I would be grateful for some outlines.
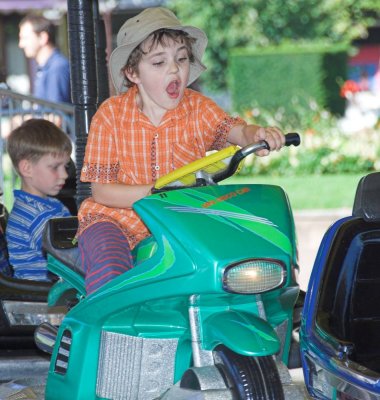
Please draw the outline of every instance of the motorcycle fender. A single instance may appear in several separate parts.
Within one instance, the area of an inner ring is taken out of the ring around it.
[[[206,349],[214,349],[217,345],[222,344],[239,354],[249,356],[263,356],[277,354],[280,350],[280,341],[274,330],[268,322],[254,315],[243,312],[229,310],[209,316],[204,322],[202,327],[203,333],[204,345]]]

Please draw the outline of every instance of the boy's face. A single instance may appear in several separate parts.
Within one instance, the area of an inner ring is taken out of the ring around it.
[[[127,74],[129,79],[133,82],[137,84],[142,101],[142,106],[144,111],[147,107],[151,110],[160,109],[165,111],[176,108],[182,98],[188,82],[190,67],[190,62],[187,49],[183,43],[178,43],[171,39],[167,39],[167,46],[163,47],[160,43],[148,53],[150,46],[149,40],[142,49],[147,53],[143,55],[138,66],[138,71],[131,74]]]
[[[53,196],[57,195],[62,188],[68,176],[66,168],[71,158],[67,155],[58,155],[46,154],[40,158],[37,162],[33,162],[26,160],[21,160],[19,164],[19,168],[22,179],[22,189],[27,192],[42,197]]]

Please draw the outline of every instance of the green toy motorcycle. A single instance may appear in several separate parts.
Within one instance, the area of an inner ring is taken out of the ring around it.
[[[188,165],[158,180],[155,193],[137,202],[133,206],[152,234],[134,249],[135,268],[119,276],[89,296],[85,294],[83,273],[78,266],[77,249],[53,250],[69,246],[68,233],[75,230],[75,225],[68,229],[63,220],[54,221],[50,234],[49,269],[61,277],[50,293],[50,304],[57,303],[71,291],[76,293],[76,301],[57,330],[45,323],[35,332],[38,346],[52,352],[45,399],[57,400],[122,399],[262,399],[283,400],[291,339],[293,308],[299,292],[295,275],[298,269],[294,221],[288,199],[284,191],[278,186],[255,184],[216,185],[236,172],[244,157],[268,146],[264,141],[239,149],[232,146]],[[298,134],[287,134],[287,145],[300,143]]]

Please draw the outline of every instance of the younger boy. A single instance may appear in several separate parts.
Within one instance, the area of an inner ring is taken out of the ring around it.
[[[62,188],[68,176],[66,168],[70,160],[72,145],[68,136],[50,121],[39,119],[29,119],[19,127],[12,131],[8,139],[8,152],[14,167],[21,179],[21,190],[14,190],[14,204],[7,223],[6,234],[10,260],[14,273],[14,277],[18,278],[42,281],[49,281],[47,266],[47,262],[42,250],[42,235],[46,222],[51,218],[69,216],[69,211],[59,200],[49,196],[56,196]]]

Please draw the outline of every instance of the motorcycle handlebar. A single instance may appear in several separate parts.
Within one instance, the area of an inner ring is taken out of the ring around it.
[[[285,135],[285,146],[291,146],[289,145],[298,146],[301,142],[300,135],[297,133],[293,132]]]
[[[257,151],[265,149],[269,150],[270,148],[269,144],[264,140],[244,147],[239,150],[233,155],[227,168],[219,173],[213,176],[213,182],[217,183],[231,176],[235,173],[238,168],[240,163],[244,158],[253,153]],[[301,141],[299,133],[289,133],[285,135],[285,146],[289,146],[291,145],[298,146]],[[174,186],[170,187],[166,187],[159,189],[152,188],[151,193],[158,193],[164,191],[170,190],[174,190],[184,188],[183,186]]]
[[[240,163],[244,158],[253,153],[257,151],[265,149],[269,150],[270,148],[269,144],[264,140],[257,143],[251,144],[237,151],[232,158],[228,167],[223,171],[213,177],[213,182],[217,183],[231,176],[235,173],[238,168]],[[289,146],[291,145],[298,146],[301,141],[299,133],[289,133],[285,135],[285,146]]]

